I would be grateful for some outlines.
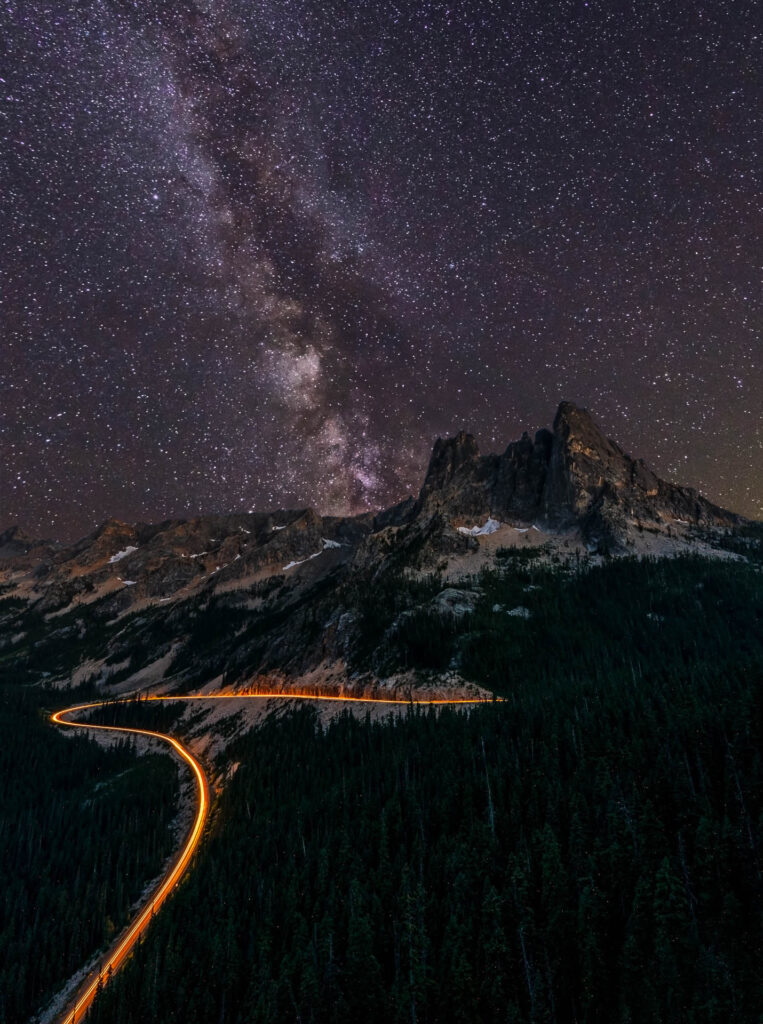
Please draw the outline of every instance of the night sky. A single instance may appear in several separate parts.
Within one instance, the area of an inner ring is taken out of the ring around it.
[[[561,398],[589,407],[607,432],[670,479],[698,486],[709,498],[752,516],[763,515],[762,354],[759,312],[758,70],[762,56],[752,2],[647,2],[310,2],[306,0],[75,0],[0,0],[0,172],[0,281],[0,530],[17,520],[32,533],[72,540],[109,516],[135,521],[212,512],[312,505],[329,514],[387,506],[420,486],[433,438],[468,428],[486,452],[549,423]]]

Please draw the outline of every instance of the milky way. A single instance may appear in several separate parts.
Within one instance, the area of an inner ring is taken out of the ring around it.
[[[547,423],[562,397],[591,408],[607,432],[662,473],[746,514],[763,515],[761,404],[763,381],[756,254],[758,217],[757,82],[760,52],[752,3],[574,2],[351,3],[232,0],[189,2],[0,0],[6,49],[0,67],[2,358],[0,366],[0,529],[16,520],[36,534],[73,538],[110,514],[131,521],[207,512],[312,505],[325,512],[358,511],[390,504],[418,488],[433,438],[468,428],[487,452]]]

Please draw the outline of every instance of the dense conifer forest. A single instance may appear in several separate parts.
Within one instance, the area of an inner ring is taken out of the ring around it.
[[[763,589],[754,566],[696,559],[610,562],[592,570],[562,571],[506,556],[507,568],[474,581],[482,594],[471,615],[453,618],[416,614],[398,619],[410,602],[391,584],[362,605],[368,631],[386,637],[387,658],[428,672],[447,664],[505,694],[507,700],[467,711],[412,709],[381,724],[345,716],[323,727],[309,705],[272,717],[228,751],[238,768],[220,798],[210,835],[187,882],[155,923],[127,969],[107,988],[91,1014],[96,1024],[300,1022],[620,1022],[753,1024],[763,1006],[761,906],[761,825],[763,821]],[[516,606],[527,608],[530,616],[506,614]]]
[[[668,559],[616,559],[597,565],[549,565],[538,550],[505,549],[503,570],[487,570],[459,584],[477,598],[470,614],[446,615],[428,600],[444,589],[440,577],[412,579],[404,573],[390,573],[373,587],[357,591],[356,600],[363,627],[363,643],[356,652],[355,667],[389,672],[410,667],[433,675],[449,669],[512,699],[576,680],[597,680],[610,685],[614,676],[650,673],[674,675],[694,666],[746,663],[760,658],[763,603],[760,568],[747,563],[686,556]]]
[[[48,724],[46,708],[62,696],[25,687],[7,684],[0,686],[0,877],[0,1023],[23,1023],[100,948],[108,943],[127,920],[128,912],[148,880],[156,876],[178,842],[171,827],[178,808],[178,775],[174,761],[165,754],[136,755],[130,740],[119,741],[106,749],[84,734],[69,734]]]

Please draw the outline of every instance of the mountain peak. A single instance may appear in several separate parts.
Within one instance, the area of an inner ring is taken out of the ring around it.
[[[453,437],[445,439],[438,437],[434,445],[427,472],[419,497],[419,504],[423,502],[431,493],[445,489],[464,466],[478,461],[480,457],[479,449],[473,435],[462,430]]]
[[[589,411],[568,400],[559,403],[551,432],[541,429],[533,440],[525,433],[520,440],[510,443],[502,455],[481,455],[473,436],[463,431],[451,439],[436,441],[416,509],[443,513],[451,522],[489,516],[504,522],[540,522],[553,531],[579,530],[591,548],[617,549],[635,524],[646,522],[665,525],[673,521],[707,525],[732,524],[740,518],[712,505],[692,490],[662,480],[640,460],[633,459],[602,431]]]
[[[605,435],[589,411],[569,401],[562,401],[559,406],[554,419],[553,428],[554,436],[562,443],[588,449],[592,452],[612,454],[618,453],[622,455],[622,450]]]
[[[554,420],[553,428],[555,434],[566,428],[573,428],[589,424],[595,426],[593,418],[587,409],[579,406],[572,402],[564,400],[560,402]]]

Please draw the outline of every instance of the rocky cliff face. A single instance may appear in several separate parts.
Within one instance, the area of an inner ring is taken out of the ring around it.
[[[128,524],[112,519],[75,544],[64,546],[34,540],[15,527],[0,534],[0,669],[28,681],[48,677],[78,681],[87,676],[134,689],[165,678],[182,687],[224,680],[243,686],[269,672],[282,680],[331,679],[331,687],[350,685],[347,667],[373,613],[374,594],[381,592],[396,605],[395,581],[442,579],[443,593],[431,595],[430,607],[455,615],[446,597],[463,594],[459,582],[495,565],[501,551],[560,559],[584,555],[695,550],[698,527],[724,530],[742,523],[742,518],[713,505],[691,489],[667,483],[604,436],[588,412],[570,403],[561,403],[552,427],[510,443],[502,454],[481,455],[473,437],[466,433],[436,442],[420,493],[374,515],[324,518],[311,509],[195,517],[154,524]],[[353,688],[376,684],[353,678]]]
[[[451,439],[437,441],[414,514],[444,514],[454,520],[488,517],[507,523],[537,522],[550,531],[578,529],[592,549],[622,547],[629,531],[640,524],[663,524],[670,520],[702,526],[729,526],[741,521],[739,517],[710,503],[693,490],[662,481],[640,460],[635,460],[602,433],[588,412],[566,401],[559,406],[552,431],[540,430],[532,440],[527,434],[509,445],[503,454],[481,456],[472,435],[462,433]]]
[[[568,403],[562,403],[557,412],[542,514],[550,526],[568,526],[578,524],[589,534],[602,533],[617,541],[621,533],[634,523],[659,523],[671,520],[701,526],[728,526],[741,523],[741,517],[718,507],[700,496],[696,490],[663,481],[640,460],[633,459],[614,442],[603,435],[588,412]]]

